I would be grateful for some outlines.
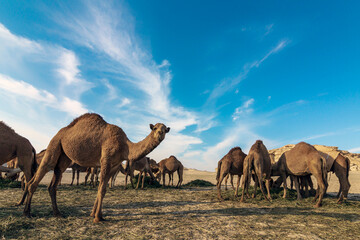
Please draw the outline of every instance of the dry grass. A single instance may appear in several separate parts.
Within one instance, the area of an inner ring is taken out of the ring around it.
[[[241,238],[264,239],[285,238],[308,239],[352,239],[360,237],[360,200],[351,200],[341,205],[336,204],[335,198],[325,198],[323,207],[319,209],[314,209],[310,198],[296,202],[294,192],[291,193],[291,199],[281,199],[282,191],[273,193],[274,200],[270,203],[266,201],[259,195],[254,199],[248,199],[246,203],[240,203],[238,198],[234,198],[232,190],[223,191],[225,202],[218,202],[215,187],[197,188],[156,188],[141,190],[128,189],[124,191],[122,185],[107,191],[104,202],[103,214],[107,221],[96,225],[92,223],[92,219],[89,215],[96,196],[96,189],[89,187],[64,185],[59,187],[58,194],[58,205],[65,218],[53,218],[50,200],[46,187],[42,184],[36,192],[33,199],[32,210],[33,217],[30,219],[22,217],[23,207],[16,207],[12,205],[21,198],[21,189],[7,188],[0,189],[0,237],[7,239],[118,239],[220,239]]]

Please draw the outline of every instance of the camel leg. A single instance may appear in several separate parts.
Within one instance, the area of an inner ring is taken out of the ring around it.
[[[308,197],[310,196],[309,191],[309,181],[308,179],[310,178],[309,174],[307,177],[306,175],[303,179],[305,187],[305,196]]]
[[[115,186],[115,182],[118,174],[120,170],[117,170],[114,175],[113,175],[111,179],[111,183],[110,187],[113,188]]]
[[[228,176],[227,174],[224,180],[225,188],[225,190],[229,189],[227,187],[227,182],[229,177],[229,173]]]
[[[146,171],[143,172],[142,185],[141,189],[143,189],[144,188],[144,184],[146,175]]]
[[[244,202],[244,201],[245,187],[247,192],[248,192],[249,176],[249,167],[250,167],[247,162],[244,162],[243,171],[243,176],[241,184],[242,189],[242,193],[241,197],[240,202]]]
[[[219,170],[221,171],[219,180],[217,184],[218,193],[218,197],[219,201],[222,201],[223,199],[221,195],[221,184],[223,180],[227,175],[227,173],[225,169],[224,168],[225,167],[224,164],[220,167],[223,169]]]
[[[56,198],[57,187],[60,181],[61,181],[61,177],[63,173],[66,169],[71,163],[71,160],[64,154],[63,153],[59,160],[57,165],[54,169],[54,173],[53,178],[51,182],[48,187],[49,194],[51,199],[52,203],[53,212],[54,216],[60,217],[61,215],[60,211],[58,210]]]
[[[72,186],[75,178],[75,171],[77,170],[73,169],[72,170],[72,181],[70,185],[71,186]]]
[[[302,198],[301,194],[300,193],[299,181],[299,177],[295,176],[291,176],[293,175],[289,176],[292,178],[295,184],[295,187],[297,191],[297,200],[301,200]]]
[[[23,172],[24,179],[28,182],[32,179],[33,176],[32,171],[32,167],[30,164],[31,162],[25,160],[28,160],[30,156],[25,156],[27,155],[20,157],[18,157],[18,162],[21,163],[19,162],[25,163],[22,170],[23,170],[24,174]],[[23,191],[23,193],[22,197],[18,203],[17,202],[16,206],[19,206],[23,204],[26,198],[28,192],[27,191]],[[22,183],[23,185],[23,181],[22,179]],[[22,186],[23,190],[24,190],[25,186],[24,189]]]
[[[162,174],[163,180],[163,189],[165,186],[165,174],[166,176],[165,172],[165,170]]]
[[[346,176],[346,171],[344,174],[336,172],[336,175],[338,178],[340,185],[339,193],[340,193],[338,198],[337,203],[342,203],[343,200],[347,198],[348,193],[350,186],[350,185]]]
[[[183,180],[183,168],[179,168],[177,171],[179,180],[177,186],[175,187],[180,188]]]
[[[287,177],[285,173],[282,173],[281,177],[282,177],[283,184],[283,188],[284,192],[283,197],[285,199],[287,195],[287,185],[286,181]]]
[[[25,190],[28,194],[26,199],[25,206],[23,214],[25,216],[30,217],[31,203],[32,197],[38,185],[44,176],[50,169],[54,169],[57,164],[62,151],[61,148],[60,142],[55,142],[57,141],[53,139],[50,143],[48,149],[45,154],[43,158],[39,167],[34,176],[30,181],[26,183],[25,188]]]
[[[128,189],[127,188],[127,183],[128,173],[126,173],[125,178],[125,183],[124,190]]]
[[[238,175],[236,190],[235,188],[235,197],[239,196],[238,195],[238,189],[240,184],[241,174]]]
[[[142,171],[140,171],[138,175],[138,180],[137,184],[136,189],[138,189],[140,181],[141,181]]]
[[[172,177],[171,173],[168,173],[169,179],[168,186],[170,186],[171,181]]]
[[[316,178],[318,185],[317,195],[319,196],[318,201],[314,207],[320,207],[322,204],[322,200],[326,191],[326,186],[323,180],[323,177],[321,171],[319,172],[313,173],[313,176]]]
[[[254,192],[252,196],[252,198],[255,198],[257,193],[257,188],[259,184],[259,180],[256,174],[254,176],[255,185],[254,183]]]
[[[77,170],[77,187],[79,184],[79,180],[80,170]]]
[[[266,183],[267,195],[268,200],[272,200],[270,192],[270,179],[266,179]]]
[[[87,169],[87,175],[86,173],[84,185],[85,185],[86,187],[88,178],[90,175],[90,168]]]

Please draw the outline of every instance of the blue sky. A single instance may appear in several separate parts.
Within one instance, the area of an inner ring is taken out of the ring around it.
[[[172,129],[163,142],[149,155],[158,161],[173,154],[188,167],[213,171],[217,161],[234,146],[240,146],[246,153],[256,139],[262,139],[269,149],[300,141],[334,146],[354,152],[360,152],[360,66],[360,14],[360,4],[356,1],[304,1],[205,1],[142,1],[118,1],[102,3],[94,1],[4,1],[0,5],[0,118],[32,142],[38,152],[46,147],[49,141],[56,132],[82,113],[93,112],[99,113],[109,122],[121,127],[132,141],[139,141],[150,132],[149,123],[163,122]]]

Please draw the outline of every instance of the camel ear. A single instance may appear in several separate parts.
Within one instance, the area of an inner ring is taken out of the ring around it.
[[[166,133],[168,133],[170,131],[170,127],[167,127],[166,129]]]
[[[153,124],[150,124],[150,129],[153,130],[154,126]]]

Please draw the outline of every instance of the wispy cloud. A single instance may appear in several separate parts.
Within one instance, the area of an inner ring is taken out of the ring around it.
[[[254,111],[253,110],[253,109],[249,107],[254,103],[255,100],[252,98],[243,103],[240,107],[236,108],[234,113],[233,113],[232,117],[234,121],[240,117],[240,116],[244,114],[248,114]]]
[[[227,92],[231,90],[243,80],[246,79],[249,73],[253,68],[257,68],[266,60],[272,55],[278,52],[284,48],[286,47],[289,42],[289,40],[282,40],[272,49],[267,53],[259,60],[257,60],[251,63],[246,64],[243,68],[243,71],[236,78],[232,79],[226,79],[222,81],[214,88],[210,94],[209,98],[207,100],[207,104],[213,104],[218,98],[222,96]]]
[[[273,31],[274,24],[272,23],[273,24],[266,25],[265,28],[266,31],[264,35],[265,36],[269,34]]]

